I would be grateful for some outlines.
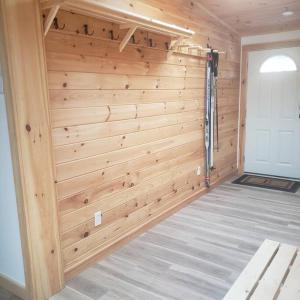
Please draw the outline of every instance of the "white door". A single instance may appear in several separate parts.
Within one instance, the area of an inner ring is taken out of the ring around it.
[[[245,172],[250,172],[278,176],[294,178],[300,178],[300,70],[300,47],[291,48],[250,52],[248,63],[248,75],[247,98],[246,123],[245,160]],[[296,71],[264,72],[269,67],[273,68],[282,67],[287,68],[291,65],[296,65]],[[264,65],[263,70],[261,70],[263,63]]]

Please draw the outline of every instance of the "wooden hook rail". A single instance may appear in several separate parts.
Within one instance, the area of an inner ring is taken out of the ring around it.
[[[46,36],[59,9],[63,9],[75,13],[111,21],[120,24],[120,29],[129,29],[120,44],[119,47],[120,52],[124,49],[137,29],[141,29],[169,36],[171,36],[173,40],[170,46],[170,50],[174,49],[183,38],[188,38],[193,37],[194,31],[158,20],[127,11],[122,10],[94,0],[49,0],[42,2],[42,10],[50,9],[44,25],[44,35]]]
[[[178,49],[185,48],[189,49],[187,50],[197,49],[201,52],[207,52],[205,53],[212,52],[210,51],[216,52],[220,54],[224,54],[227,52],[216,50],[218,49],[213,49],[201,46],[202,45],[190,45],[186,44],[188,45],[178,45]]]

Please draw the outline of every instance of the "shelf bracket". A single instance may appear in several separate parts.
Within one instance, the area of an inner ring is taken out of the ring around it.
[[[119,49],[120,52],[122,52],[124,48],[125,48],[129,41],[131,37],[135,32],[137,28],[137,26],[131,26],[124,37],[120,44]]]
[[[44,26],[44,36],[46,36],[56,15],[60,7],[60,4],[55,4],[57,5],[52,6],[45,21]]]
[[[182,37],[178,37],[178,38],[171,41],[169,47],[168,53],[167,56],[170,57],[176,49],[176,48],[184,38]]]

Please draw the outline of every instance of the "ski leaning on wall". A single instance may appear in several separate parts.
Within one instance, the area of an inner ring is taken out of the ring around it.
[[[218,72],[219,52],[212,50],[207,53],[206,78],[206,91],[205,114],[205,141],[206,163],[206,172],[205,183],[208,188],[210,185],[210,172],[214,167],[214,153],[215,131],[215,119],[216,121],[216,128],[217,144],[218,142],[218,116],[215,115],[218,111],[217,106],[217,80]]]

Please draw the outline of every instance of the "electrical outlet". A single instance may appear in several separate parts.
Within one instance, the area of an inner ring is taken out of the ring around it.
[[[199,176],[201,175],[201,166],[198,166],[196,170],[196,175]]]
[[[102,215],[101,211],[99,211],[94,214],[95,222],[95,227],[101,225],[102,221]]]

